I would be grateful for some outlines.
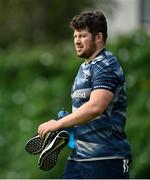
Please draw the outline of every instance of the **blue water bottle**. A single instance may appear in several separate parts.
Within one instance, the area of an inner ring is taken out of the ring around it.
[[[70,134],[69,143],[68,141],[68,146],[72,149],[73,149],[75,145],[74,140],[74,130],[73,132],[74,128],[66,128],[65,130]],[[62,118],[70,113],[68,113],[68,112],[63,109],[64,110],[59,111],[57,115],[58,120],[59,119]]]

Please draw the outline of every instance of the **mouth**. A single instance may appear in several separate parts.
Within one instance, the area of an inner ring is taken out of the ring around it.
[[[81,47],[76,47],[76,49],[79,53],[83,48]]]

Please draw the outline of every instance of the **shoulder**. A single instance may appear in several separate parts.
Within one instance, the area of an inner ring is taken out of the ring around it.
[[[104,51],[92,61],[92,68],[95,69],[96,69],[100,71],[106,71],[114,74],[121,78],[122,78],[123,74],[123,70],[115,55],[111,52],[106,50]]]
[[[93,66],[96,65],[113,66],[115,66],[117,64],[117,60],[115,56],[114,57],[113,53],[105,50],[106,51],[104,51],[98,55],[94,60],[93,58],[92,64]]]

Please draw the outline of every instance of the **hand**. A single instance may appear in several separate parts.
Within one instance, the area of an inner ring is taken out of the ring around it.
[[[58,122],[59,121],[54,120],[50,120],[42,124],[38,127],[38,133],[41,138],[44,138],[45,136],[48,132],[52,132],[58,130],[59,129]]]

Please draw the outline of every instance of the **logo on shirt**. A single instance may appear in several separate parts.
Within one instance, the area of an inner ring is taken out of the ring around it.
[[[89,98],[91,92],[91,88],[87,88],[85,89],[81,89],[74,91],[71,95],[72,98]]]
[[[87,82],[89,78],[90,74],[89,71],[84,71],[81,79],[82,82]]]
[[[85,92],[82,92],[76,91],[70,96],[73,98],[86,98],[86,96]]]

